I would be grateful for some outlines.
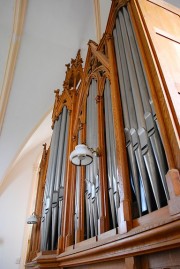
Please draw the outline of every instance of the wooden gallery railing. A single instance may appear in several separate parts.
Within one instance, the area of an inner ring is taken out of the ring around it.
[[[86,62],[83,70],[80,53],[68,64],[62,94],[57,89],[52,119],[53,133],[49,153],[44,149],[41,166],[35,213],[41,216],[41,221],[33,227],[26,268],[53,268],[78,266],[93,263],[95,268],[101,268],[101,262],[109,262],[109,269],[115,259],[118,268],[149,268],[147,263],[143,263],[143,254],[155,252],[178,247],[180,243],[179,229],[180,195],[179,167],[178,158],[174,157],[173,149],[177,152],[178,140],[171,144],[171,134],[176,132],[170,113],[168,99],[164,92],[165,82],[161,79],[162,73],[157,65],[156,59],[151,48],[138,5],[136,1],[113,1],[105,33],[99,45],[89,40]],[[86,166],[75,166],[70,162],[69,157],[77,144],[85,144],[93,150],[93,162]],[[151,63],[146,55],[148,49],[151,56]],[[165,124],[171,117],[171,124]],[[134,256],[142,257],[138,261]]]

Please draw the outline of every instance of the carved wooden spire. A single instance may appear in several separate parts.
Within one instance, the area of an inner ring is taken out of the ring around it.
[[[53,111],[52,116],[52,129],[54,126],[55,122],[58,118],[65,104],[67,106],[68,110],[72,110],[72,91],[77,90],[77,86],[82,78],[83,74],[83,69],[82,65],[83,61],[81,57],[80,50],[78,50],[77,54],[75,59],[71,59],[71,63],[66,64],[66,72],[65,79],[63,85],[63,89],[62,94],[60,94],[58,89],[54,91],[55,93],[55,99]]]
[[[76,89],[77,84],[78,84],[80,79],[82,78],[83,70],[82,65],[83,61],[81,57],[80,50],[78,50],[77,54],[75,59],[71,59],[71,63],[67,64],[66,65],[67,68],[66,73],[65,79],[63,85],[63,87],[69,90],[74,89]]]

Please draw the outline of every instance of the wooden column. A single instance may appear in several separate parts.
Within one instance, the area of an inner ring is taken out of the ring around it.
[[[108,230],[109,228],[109,223],[108,204],[108,195],[107,188],[108,190],[107,181],[107,176],[106,161],[105,142],[105,137],[104,132],[105,128],[104,119],[104,101],[103,96],[97,96],[96,100],[98,107],[98,142],[100,149],[99,166],[99,170],[100,176],[99,174],[100,184],[100,196],[101,204],[100,229],[100,233],[102,233]],[[104,82],[99,85],[104,88]],[[99,92],[103,92],[103,89],[99,89]]]
[[[180,213],[180,176],[179,171],[175,169],[170,169],[172,170],[169,170],[166,176],[167,183],[170,197],[170,200],[168,200],[168,204],[170,215],[175,215]]]
[[[82,166],[81,168],[80,177],[80,191],[79,208],[79,228],[76,233],[76,243],[80,242],[84,240],[84,228],[85,222],[84,218],[85,218],[84,214],[85,200],[85,167]],[[80,143],[85,143],[86,131],[86,127],[85,123],[81,123],[80,128]]]
[[[126,151],[124,131],[122,111],[120,96],[119,92],[118,77],[116,60],[114,48],[114,44],[113,39],[111,35],[107,34],[106,37],[108,50],[108,54],[110,66],[110,75],[111,91],[112,105],[114,124],[115,131],[116,147],[117,174],[119,182],[120,190],[120,209],[118,213],[119,223],[119,233],[124,233],[128,231],[131,227],[132,223],[131,208],[131,200],[130,181],[128,169],[128,164]]]
[[[141,267],[140,261],[138,257],[128,257],[126,258],[125,259],[125,269],[137,269],[141,268],[146,269],[144,268],[146,267]],[[147,266],[146,268],[147,269]]]

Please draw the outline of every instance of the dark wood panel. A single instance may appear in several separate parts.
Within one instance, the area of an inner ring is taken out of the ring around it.
[[[124,260],[120,261],[116,260],[118,261],[105,262],[96,264],[86,265],[75,267],[68,267],[71,269],[123,269],[125,268],[125,264]]]
[[[165,252],[161,252],[150,254],[149,254],[147,258],[148,260],[149,265],[149,269],[156,269],[160,268],[167,269],[180,269],[180,248],[177,249],[164,251]]]

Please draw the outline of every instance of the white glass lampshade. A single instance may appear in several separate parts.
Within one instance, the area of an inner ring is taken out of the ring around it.
[[[27,224],[37,224],[38,220],[36,214],[35,216],[35,212],[34,214],[33,212],[31,216],[27,218]]]
[[[71,152],[70,156],[70,160],[74,165],[79,166],[83,165],[85,166],[90,164],[91,162],[92,164],[93,159],[93,155],[91,151],[89,150],[87,146],[83,144],[80,144],[76,146],[74,151]]]

